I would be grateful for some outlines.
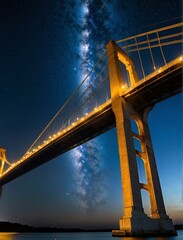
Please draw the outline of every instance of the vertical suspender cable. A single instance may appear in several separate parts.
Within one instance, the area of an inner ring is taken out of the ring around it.
[[[136,37],[135,36],[135,41],[138,53],[138,57],[139,57],[141,68],[144,80],[145,80],[145,74],[143,66],[141,57],[139,49],[138,44]]]
[[[151,47],[149,39],[147,34],[146,33],[147,43],[148,41],[148,46],[149,48],[152,61],[154,70],[156,70],[156,66],[154,60]]]
[[[156,32],[157,36],[159,45],[161,51],[162,57],[164,61],[165,65],[167,65],[167,64],[163,51],[161,44],[159,35],[158,31]]]

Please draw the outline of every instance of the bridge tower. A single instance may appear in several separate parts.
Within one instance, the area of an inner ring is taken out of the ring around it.
[[[2,174],[4,169],[5,162],[9,165],[11,165],[11,163],[7,160],[6,155],[6,149],[2,147],[0,147],[0,178]],[[0,196],[1,198],[2,191],[2,187],[0,187]]]
[[[6,149],[1,147],[0,148],[0,159],[1,163],[0,168],[0,177],[3,172],[4,168],[5,161],[6,162],[7,162],[6,155]]]
[[[6,158],[6,149],[1,147],[0,148],[0,163],[1,161],[0,170],[0,178],[2,173],[3,173],[4,167],[5,162],[8,162]],[[1,198],[2,191],[2,187],[0,187],[0,196]]]
[[[125,66],[130,78],[130,85],[133,86],[138,81],[137,76],[133,62],[113,41],[110,41],[106,47],[107,49],[109,70],[112,105],[112,109],[114,113],[116,122],[116,127],[118,143],[122,183],[124,207],[123,217],[119,220],[120,230],[113,230],[113,236],[123,236],[152,235],[177,235],[171,219],[167,216],[164,204],[155,158],[152,144],[148,124],[148,114],[151,109],[147,108],[140,111],[135,108],[132,103],[127,102],[122,96],[126,86],[122,75],[120,66],[121,62]],[[151,215],[147,216],[144,211],[142,202],[141,189],[147,190],[149,196],[151,211]],[[141,183],[139,179],[137,164],[137,157],[140,157],[143,161],[146,177],[146,183]],[[131,119],[132,119],[136,122],[138,129],[138,133],[132,132]],[[141,144],[141,151],[135,150],[134,137]]]

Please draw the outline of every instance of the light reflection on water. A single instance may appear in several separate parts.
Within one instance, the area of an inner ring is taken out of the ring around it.
[[[93,232],[79,233],[0,233],[0,240],[183,240],[183,230],[179,230],[181,231],[176,231],[178,232],[178,236],[172,237],[155,237],[143,238],[137,237],[139,238],[127,237],[112,237],[111,232],[101,232],[97,233]]]
[[[16,233],[0,233],[0,240],[14,240],[14,235],[15,237]]]

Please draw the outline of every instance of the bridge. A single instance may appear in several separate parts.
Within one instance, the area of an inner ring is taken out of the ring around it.
[[[183,23],[176,23],[176,24],[157,29],[117,41],[110,41],[106,47],[106,51],[102,54],[97,62],[88,73],[82,82],[40,134],[31,146],[20,159],[11,164],[6,158],[6,149],[0,147],[0,188],[9,182],[71,149],[115,127],[117,131],[120,160],[124,201],[124,214],[120,221],[120,231],[113,231],[114,236],[148,234],[152,235],[161,234],[174,235],[176,233],[171,220],[167,215],[165,209],[157,170],[147,120],[149,112],[155,104],[182,91],[182,72],[183,64],[182,45],[182,29]],[[145,189],[149,194],[151,206],[151,217],[147,217],[143,210],[140,189]],[[139,180],[136,159],[137,156],[141,158],[144,164],[144,168],[146,173],[147,183],[141,183]],[[134,119],[138,127],[138,132],[133,133],[130,120]],[[135,149],[134,138],[141,144],[141,152]]]

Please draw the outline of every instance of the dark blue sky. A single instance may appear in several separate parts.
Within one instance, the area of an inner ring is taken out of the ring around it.
[[[21,157],[44,127],[67,99],[81,81],[81,77],[85,68],[85,56],[87,62],[93,63],[102,48],[112,39],[117,40],[150,29],[155,22],[159,26],[181,20],[181,0],[139,1],[135,0],[121,1],[100,0],[76,1],[42,0],[38,1],[18,0],[13,1],[9,0],[5,1],[0,0],[0,81],[1,85],[0,92],[1,113],[0,124],[0,145],[7,149],[7,158],[12,162]],[[87,194],[83,200],[80,190],[79,181],[83,182],[81,174],[74,163],[75,151],[69,152],[4,186],[0,204],[1,220],[24,223],[32,225],[44,225],[70,227],[118,227],[118,221],[122,214],[122,199],[118,152],[116,134],[114,129],[98,137],[98,138],[84,147],[85,151],[93,146],[100,152],[98,169],[93,169],[89,164],[84,166],[90,170],[90,176],[89,180],[93,181],[96,170],[98,174],[95,183],[90,183],[90,188],[85,189]],[[183,202],[182,185],[182,96],[178,95],[156,105],[150,114],[149,122],[162,186],[168,213],[176,222],[181,222]],[[82,32],[87,30],[90,32],[90,38],[86,40],[89,44],[91,55],[81,55],[80,45],[85,43],[82,37]],[[85,154],[85,158],[91,160],[92,156]],[[86,14],[85,4],[88,8],[90,13]],[[92,197],[96,200],[94,209]],[[99,191],[101,197],[97,196],[96,191]]]

